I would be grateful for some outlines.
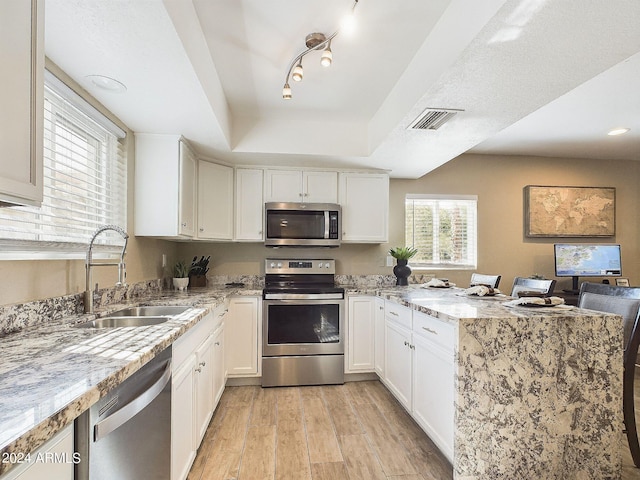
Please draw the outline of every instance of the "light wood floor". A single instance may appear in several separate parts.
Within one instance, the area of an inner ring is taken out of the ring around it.
[[[194,480],[451,480],[453,476],[451,465],[379,381],[350,382],[339,386],[268,388],[263,390],[260,386],[227,387],[208,429],[188,478]],[[640,480],[640,469],[634,468],[624,436],[623,480]]]
[[[262,388],[257,386],[227,387],[206,434],[187,480],[259,480],[266,479],[289,480],[451,480],[453,475],[451,466],[429,439],[379,381],[349,382],[338,386]]]

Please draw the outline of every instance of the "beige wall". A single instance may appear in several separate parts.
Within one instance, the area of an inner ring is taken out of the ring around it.
[[[27,260],[18,261],[0,261],[0,305],[10,304],[45,298],[54,297],[80,292],[85,289],[85,275],[84,260],[31,261]],[[177,247],[176,243],[153,239],[137,238],[133,236],[133,224],[134,214],[133,201],[134,153],[133,132],[127,130],[128,174],[128,217],[126,229],[130,235],[125,261],[127,266],[127,282],[131,284],[161,277],[162,273],[161,261],[163,253],[167,254],[170,263],[176,259]],[[85,97],[91,103],[126,131],[126,126],[111,114],[85,91],[76,84],[52,63],[47,61],[47,67]],[[93,282],[105,287],[114,285],[117,280],[117,270],[114,266],[94,269]]]
[[[212,274],[263,274],[263,258],[282,258],[291,256],[333,258],[337,259],[337,269],[339,274],[391,274],[391,268],[382,266],[389,246],[404,245],[404,198],[407,193],[472,194],[478,196],[479,251],[477,271],[503,275],[501,286],[509,291],[514,276],[528,276],[535,273],[554,279],[553,243],[559,239],[530,239],[523,236],[523,186],[528,185],[609,186],[617,188],[617,234],[615,238],[595,239],[565,239],[561,241],[621,243],[623,251],[623,273],[634,284],[640,284],[638,240],[640,233],[640,222],[637,212],[640,201],[637,185],[640,174],[640,163],[629,161],[612,161],[563,159],[536,157],[514,157],[478,155],[462,155],[418,180],[392,179],[390,189],[390,243],[382,245],[343,245],[337,249],[269,249],[259,244],[211,244],[185,243],[178,246],[178,255],[187,260],[199,255],[212,255]],[[435,275],[448,278],[462,286],[467,286],[471,271],[435,271]],[[568,288],[571,280],[563,279],[559,281],[559,288]]]

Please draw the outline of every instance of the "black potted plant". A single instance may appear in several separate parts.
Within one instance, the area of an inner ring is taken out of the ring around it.
[[[395,284],[398,286],[408,286],[408,278],[411,273],[411,269],[408,264],[408,260],[417,254],[417,249],[410,247],[397,247],[389,250],[389,254],[396,259],[397,265],[393,268],[393,272],[397,279]]]

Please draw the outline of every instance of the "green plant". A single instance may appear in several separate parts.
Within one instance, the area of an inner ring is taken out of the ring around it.
[[[393,257],[399,260],[407,260],[411,258],[417,254],[418,250],[412,247],[396,247],[389,250],[389,254]]]
[[[183,259],[179,261],[175,263],[173,270],[173,277],[176,278],[185,278],[189,276],[189,272],[190,268]]]

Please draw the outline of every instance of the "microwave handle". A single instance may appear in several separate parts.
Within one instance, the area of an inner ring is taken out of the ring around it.
[[[329,239],[330,237],[330,213],[327,209],[326,211],[325,209],[324,214],[325,227],[324,234],[324,239]]]

